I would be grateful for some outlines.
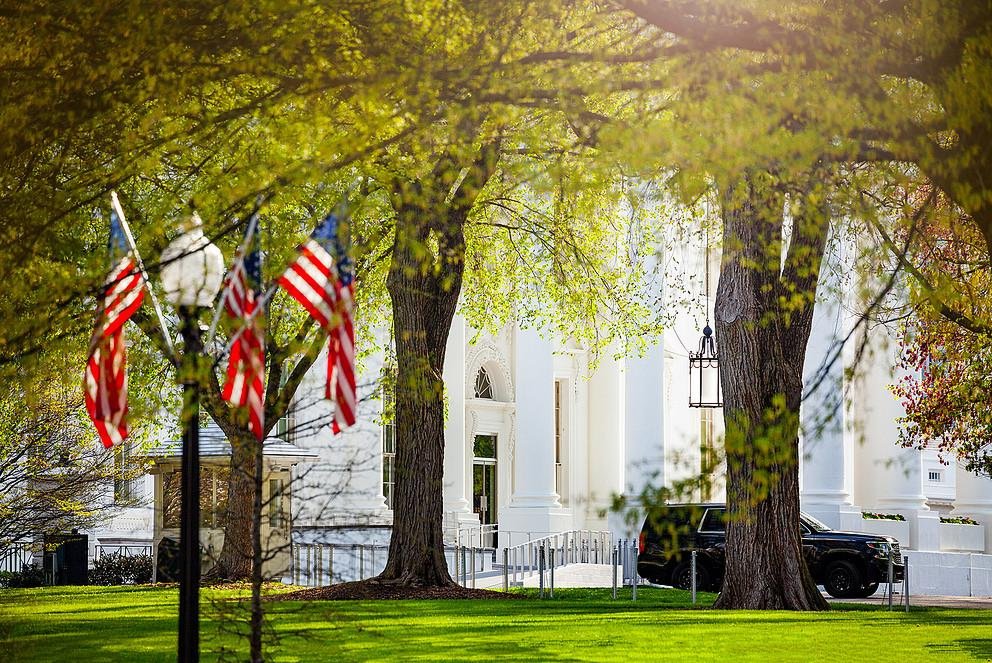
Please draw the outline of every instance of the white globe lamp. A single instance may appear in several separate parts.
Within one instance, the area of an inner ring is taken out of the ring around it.
[[[184,307],[203,308],[211,306],[220,287],[224,274],[224,260],[221,251],[204,235],[200,216],[194,212],[183,224],[183,233],[169,244],[161,255],[161,277],[166,299],[177,308]]]

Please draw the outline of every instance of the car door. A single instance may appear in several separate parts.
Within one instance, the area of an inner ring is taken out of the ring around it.
[[[696,534],[696,549],[705,556],[712,570],[722,576],[725,564],[726,526],[725,519],[727,509],[720,507],[710,507],[704,513]]]
[[[813,538],[815,533],[804,523],[800,522],[801,534],[801,540],[802,552],[807,566],[812,572],[819,562],[820,553]]]

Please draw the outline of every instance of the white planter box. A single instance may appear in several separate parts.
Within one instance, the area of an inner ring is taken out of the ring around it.
[[[887,520],[881,519],[863,519],[862,520],[861,532],[893,537],[898,540],[901,548],[908,548],[910,541],[910,523],[907,521]]]
[[[976,525],[949,523],[940,523],[940,549],[947,551],[983,552],[985,543],[985,527],[981,525]]]

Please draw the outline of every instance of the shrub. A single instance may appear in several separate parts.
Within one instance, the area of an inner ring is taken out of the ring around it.
[[[861,516],[865,519],[870,520],[881,520],[904,521],[907,519],[901,514],[896,514],[872,512],[863,511]]]
[[[0,572],[0,587],[11,588],[24,588],[39,587],[44,584],[44,570],[36,564],[24,564],[20,572]]]
[[[974,525],[979,525],[979,522],[969,517],[965,516],[954,516],[950,517],[941,517],[940,520],[941,523],[957,524]]]
[[[95,561],[93,569],[89,573],[90,584],[101,585],[145,584],[151,582],[153,565],[153,561],[151,555],[138,555],[126,556],[118,553],[103,555]]]

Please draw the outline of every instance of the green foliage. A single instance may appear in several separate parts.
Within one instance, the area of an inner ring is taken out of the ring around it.
[[[941,523],[953,524],[972,525],[976,526],[981,524],[979,522],[972,518],[965,516],[940,517],[939,518]]]
[[[884,513],[863,511],[861,515],[864,519],[871,520],[882,520],[901,521],[905,521],[906,519],[903,515],[899,514]]]
[[[0,571],[0,587],[7,588],[34,588],[43,586],[44,582],[44,572],[42,568],[36,564],[24,564],[21,571],[17,572]]]
[[[146,584],[151,582],[154,561],[151,555],[126,555],[118,553],[102,555],[96,560],[88,575],[89,582],[93,585],[111,585]]]

